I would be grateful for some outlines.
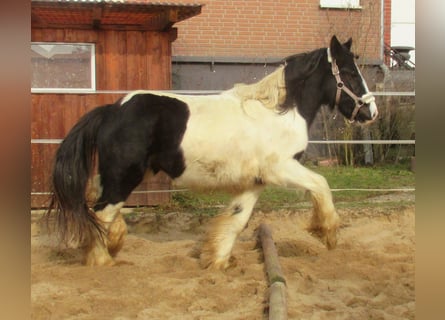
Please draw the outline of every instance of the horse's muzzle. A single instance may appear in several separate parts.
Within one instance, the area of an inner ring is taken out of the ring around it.
[[[378,111],[377,107],[374,101],[367,106],[367,110],[364,109],[366,108],[362,108],[357,115],[356,119],[359,123],[367,125],[372,123],[377,119],[379,114]]]

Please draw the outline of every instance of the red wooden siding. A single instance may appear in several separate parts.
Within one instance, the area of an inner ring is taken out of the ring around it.
[[[167,32],[141,31],[87,30],[53,29],[32,29],[32,42],[79,42],[96,43],[96,90],[103,90],[171,89],[171,42],[174,38],[175,30]],[[96,106],[116,101],[123,94],[52,94],[32,93],[31,134],[31,139],[62,139],[81,116]],[[31,174],[32,207],[41,207],[47,205],[48,195],[41,194],[49,191],[49,181],[52,164],[57,145],[51,144],[31,144],[32,161]],[[157,204],[168,201],[170,197],[169,193],[138,193],[132,195],[127,203],[131,205],[148,205]],[[150,180],[142,183],[136,190],[169,190],[170,182],[165,175],[160,174]]]

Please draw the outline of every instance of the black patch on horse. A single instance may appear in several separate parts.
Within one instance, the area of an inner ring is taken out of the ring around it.
[[[296,106],[300,114],[306,121],[309,129],[322,103],[322,99],[324,95],[322,83],[325,79],[325,74],[330,71],[327,59],[326,49],[318,49],[311,52],[293,55],[285,59],[286,65],[284,72],[285,76],[286,96],[286,100],[281,108],[285,111]]]
[[[264,185],[265,183],[263,179],[261,179],[263,178],[258,176],[254,178],[254,184],[257,185]]]
[[[125,200],[136,186],[142,181],[146,170],[150,170],[155,174],[162,170],[172,178],[180,176],[185,171],[185,163],[183,153],[180,147],[189,116],[189,109],[186,103],[174,98],[149,94],[137,94],[121,106],[119,101],[114,104],[111,110],[104,119],[97,138],[97,147],[99,158],[99,168],[103,193],[94,209],[99,210],[103,208],[109,203],[116,203]]]
[[[297,153],[293,156],[293,160],[294,158],[295,160],[300,161],[300,160],[302,157],[304,153],[304,151],[302,151]]]
[[[235,215],[241,212],[242,212],[243,209],[241,205],[240,204],[236,204],[232,209],[232,215]]]

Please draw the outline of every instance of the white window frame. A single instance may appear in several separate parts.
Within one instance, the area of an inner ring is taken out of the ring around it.
[[[359,9],[363,8],[360,5],[360,0],[320,0],[320,7],[323,8],[347,9]]]
[[[31,42],[31,45],[76,45],[89,46],[91,47],[90,70],[91,74],[90,75],[91,82],[89,87],[85,88],[31,88],[31,93],[75,93],[92,92],[96,92],[96,57],[95,53],[96,51],[96,47],[94,43],[87,43],[77,42],[73,43],[69,42]]]

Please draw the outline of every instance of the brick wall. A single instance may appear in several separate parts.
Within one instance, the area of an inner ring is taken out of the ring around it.
[[[392,8],[391,6],[392,0],[385,0],[384,3],[384,43],[388,45],[391,45],[391,16]],[[385,62],[389,67],[390,63],[390,58],[389,56],[385,56]]]
[[[391,4],[392,0],[385,0],[384,3],[384,42],[389,45],[391,44],[391,9],[392,11]]]
[[[198,3],[205,4],[200,15],[175,25],[178,29],[178,38],[173,44],[173,56],[243,57],[257,60],[268,57],[282,57],[295,53],[326,46],[332,34],[336,34],[341,40],[345,41],[352,36],[354,40],[354,51],[367,60],[378,61],[381,57],[381,15],[380,0],[361,0],[362,10],[346,10],[320,9],[318,0],[176,0],[177,3]]]

